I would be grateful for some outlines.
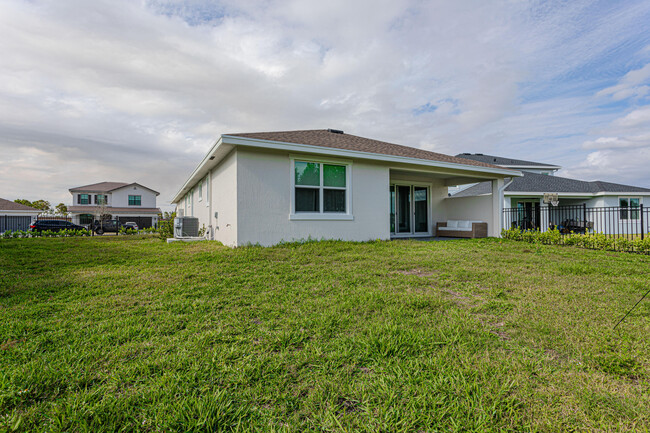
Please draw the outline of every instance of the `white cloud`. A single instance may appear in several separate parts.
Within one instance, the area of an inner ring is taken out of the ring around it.
[[[650,147],[650,132],[649,134],[627,137],[599,137],[598,139],[591,141],[586,141],[583,145],[583,149],[622,149],[646,147]]]
[[[647,95],[650,90],[650,86],[643,83],[650,81],[650,63],[643,67],[629,72],[615,85],[604,89],[598,92],[596,96],[610,96],[615,100],[621,100],[633,97],[642,97]]]
[[[632,128],[643,127],[647,129],[648,126],[650,126],[650,106],[646,106],[641,108],[634,110],[622,118],[617,119],[611,124],[615,127],[628,128]]]
[[[405,0],[361,1],[194,1],[61,0],[57,2],[6,0],[0,12],[0,81],[0,151],[9,170],[0,173],[1,196],[66,200],[68,187],[105,180],[137,181],[162,192],[161,203],[169,199],[220,133],[334,127],[356,134],[450,153],[495,150],[503,155],[577,165],[591,149],[582,149],[581,143],[599,140],[592,133],[598,124],[626,130],[599,135],[630,140],[630,128],[642,125],[646,115],[643,106],[625,116],[597,111],[591,94],[575,94],[570,82],[575,71],[586,70],[605,55],[618,52],[641,32],[650,9],[647,1],[597,13],[593,2],[421,2]],[[600,94],[608,99],[628,92],[638,97],[643,94],[645,66],[623,76],[617,89]],[[575,82],[598,81],[590,75]],[[431,109],[415,114],[424,105]]]

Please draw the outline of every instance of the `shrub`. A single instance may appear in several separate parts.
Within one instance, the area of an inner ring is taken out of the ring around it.
[[[589,233],[583,234],[577,233],[561,234],[557,229],[541,232],[538,230],[522,230],[515,228],[502,230],[502,237],[506,239],[536,244],[577,246],[582,248],[612,251],[629,251],[645,253],[650,253],[650,238],[643,239],[629,239],[622,237],[611,237],[601,233]]]
[[[162,219],[162,217],[159,217],[158,232],[158,236],[162,241],[166,241],[166,239],[174,237],[174,233],[173,222],[176,214],[172,212],[167,219]]]
[[[66,230],[68,229],[57,232],[48,230],[42,231],[5,231],[0,238],[5,239],[29,238],[46,237],[67,237],[90,236],[91,234],[90,230],[85,229],[83,230]]]

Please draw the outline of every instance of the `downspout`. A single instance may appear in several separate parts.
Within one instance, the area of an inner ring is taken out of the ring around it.
[[[207,199],[209,200],[209,216],[208,220],[209,224],[208,229],[208,240],[214,240],[214,232],[212,222],[213,215],[212,210],[212,206],[213,202],[212,197],[211,172],[209,169],[207,179],[207,189],[208,195]]]
[[[504,192],[507,187],[514,181],[514,178],[510,178],[510,181],[498,189],[499,206],[498,211],[499,209],[499,225],[498,236],[501,237],[501,233],[503,229],[504,217],[503,213],[504,205]]]

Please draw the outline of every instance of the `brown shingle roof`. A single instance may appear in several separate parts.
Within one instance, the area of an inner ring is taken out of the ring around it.
[[[153,190],[138,183],[110,182],[102,182],[93,184],[72,188],[68,190],[71,192],[97,192],[101,193],[110,192],[117,189],[127,186],[133,185],[137,185],[141,187],[149,190],[157,195],[159,195],[158,191]]]
[[[466,159],[396,144],[384,142],[348,134],[331,132],[327,130],[300,130],[294,131],[225,134],[230,136],[308,145],[340,149],[411,158],[483,167],[503,169],[504,168],[483,162]]]
[[[72,188],[68,191],[74,192],[72,191],[97,192],[107,192],[129,185],[129,183],[119,182],[102,182],[78,187]]]
[[[18,203],[8,200],[0,198],[0,210],[11,211],[18,211],[41,212],[40,210]]]

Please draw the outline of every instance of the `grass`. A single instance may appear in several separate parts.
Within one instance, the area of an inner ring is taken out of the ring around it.
[[[401,241],[360,243],[325,242],[231,249],[208,242],[165,244],[154,238],[132,237],[0,240],[0,430],[37,432],[170,431],[188,432],[227,431],[371,431],[375,432],[500,431],[647,431],[650,424],[650,301],[644,301],[615,331],[611,328],[649,287],[650,257],[552,246],[539,246],[495,239],[440,242]]]

